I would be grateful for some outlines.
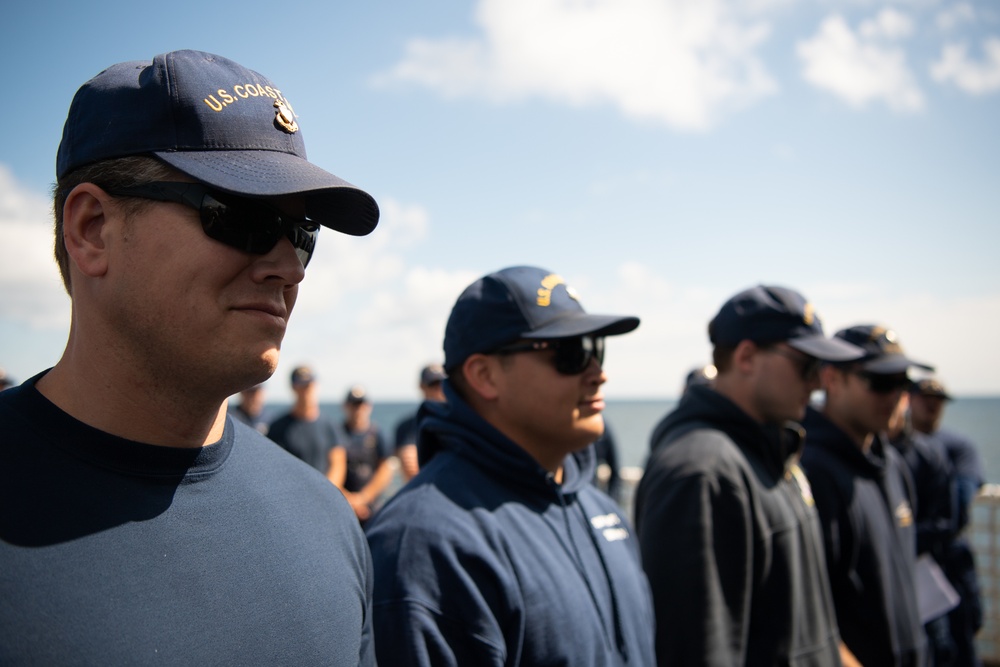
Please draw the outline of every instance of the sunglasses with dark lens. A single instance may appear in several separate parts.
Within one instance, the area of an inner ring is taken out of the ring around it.
[[[564,375],[577,375],[583,373],[589,366],[592,359],[596,359],[599,366],[603,365],[605,346],[603,337],[589,336],[581,336],[572,338],[534,341],[513,344],[505,346],[493,351],[493,353],[502,355],[533,351],[553,350],[555,354],[553,361],[556,371]]]
[[[115,189],[103,188],[112,196],[131,197],[184,204],[198,211],[203,229],[207,236],[226,245],[250,254],[265,254],[271,251],[283,237],[290,240],[303,267],[307,266],[314,251],[319,225],[307,219],[296,219],[282,213],[261,200],[220,193],[198,183],[160,181]]]
[[[812,381],[817,377],[823,361],[815,357],[803,354],[798,354],[778,346],[765,348],[766,351],[774,353],[789,359],[795,366],[801,378],[805,381]]]
[[[911,382],[905,374],[879,374],[862,371],[853,371],[854,374],[866,382],[870,391],[877,394],[887,394],[907,389]]]

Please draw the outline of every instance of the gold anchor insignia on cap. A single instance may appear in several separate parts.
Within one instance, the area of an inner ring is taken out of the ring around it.
[[[273,104],[276,110],[275,124],[281,129],[290,134],[297,132],[299,128],[292,112],[286,104],[279,100],[275,100]]]

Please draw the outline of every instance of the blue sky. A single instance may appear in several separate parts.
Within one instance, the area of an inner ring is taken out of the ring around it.
[[[994,342],[1000,323],[1000,3],[923,0],[505,0],[343,3],[206,3],[181,0],[146,7],[124,2],[56,3],[43,0],[8,7],[0,32],[0,86],[7,96],[0,152],[0,366],[20,380],[56,363],[65,342],[70,308],[50,256],[49,190],[64,116],[76,87],[113,62],[146,59],[170,50],[192,48],[224,55],[270,77],[294,104],[312,161],[371,192],[383,209],[380,227],[363,240],[324,233],[302,289],[269,396],[286,400],[288,372],[300,362],[316,367],[325,399],[339,400],[350,384],[365,383],[376,400],[415,399],[418,368],[439,358],[447,312],[462,288],[480,275],[517,263],[551,268],[575,287],[589,312],[638,314],[644,322],[635,333],[610,341],[607,362],[609,398],[674,397],[687,370],[710,359],[705,325],[729,295],[759,282],[793,286],[813,301],[829,332],[860,322],[894,327],[910,355],[937,365],[942,379],[958,394],[1000,394],[1000,355]]]

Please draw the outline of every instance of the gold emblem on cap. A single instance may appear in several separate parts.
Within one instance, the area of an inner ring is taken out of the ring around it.
[[[541,286],[537,291],[536,305],[543,307],[548,307],[551,303],[551,296],[552,292],[557,286],[561,284],[565,285],[565,281],[558,274],[549,274],[542,279]]]
[[[815,315],[814,308],[812,304],[808,302],[804,304],[803,320],[806,325],[809,326],[813,325]]]
[[[273,105],[276,110],[275,124],[281,129],[290,134],[297,132],[299,128],[292,112],[289,107],[279,100],[275,100]]]
[[[884,354],[902,354],[902,348],[899,342],[896,332],[881,326],[877,326],[872,329],[870,337],[870,341],[877,342],[881,339],[885,342],[878,343],[880,348]]]
[[[907,527],[913,524],[913,513],[907,501],[903,500],[898,505],[895,510],[895,515],[897,519],[897,522],[900,527]]]

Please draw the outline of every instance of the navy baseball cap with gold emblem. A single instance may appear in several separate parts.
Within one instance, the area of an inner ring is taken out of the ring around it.
[[[833,362],[849,361],[863,356],[863,351],[857,347],[841,340],[827,338],[824,334],[821,321],[811,304],[798,292],[784,287],[759,285],[738,293],[726,302],[709,325],[709,338],[713,345],[734,347],[745,339],[763,345],[783,342],[796,349],[818,359]]]
[[[371,195],[309,162],[294,110],[284,90],[260,74],[223,57],[198,51],[182,50],[156,56],[152,61],[125,62],[111,66],[81,86],[71,104],[57,156],[57,177],[61,178],[75,169],[101,160],[136,155],[152,155],[201,182],[225,192],[251,197],[303,196],[306,216],[317,223],[351,235],[366,235],[376,227],[380,210]]]
[[[837,332],[834,337],[850,343],[863,349],[865,354],[862,358],[857,360],[865,371],[876,374],[896,374],[905,372],[912,366],[929,372],[935,370],[932,366],[913,360],[906,356],[895,331],[883,326],[867,324],[854,326]]]
[[[584,310],[575,291],[558,275],[544,269],[530,266],[519,266],[506,268],[481,278],[465,289],[456,302],[447,321],[444,343],[445,369],[450,370],[461,364],[472,354],[491,352],[506,344],[522,339],[560,339],[586,335],[603,336],[624,334],[638,328],[639,318],[631,316],[587,314]]]

